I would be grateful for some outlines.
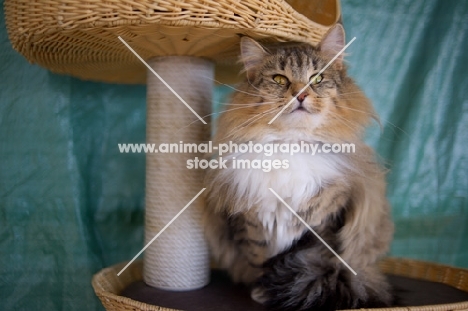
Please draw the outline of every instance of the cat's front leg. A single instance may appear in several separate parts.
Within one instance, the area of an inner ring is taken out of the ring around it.
[[[255,213],[251,212],[234,215],[230,217],[229,223],[231,234],[231,238],[239,249],[239,255],[237,259],[229,269],[228,269],[232,277],[235,282],[242,282],[248,284],[255,282],[263,273],[263,265],[267,257],[267,253],[270,241],[265,238],[262,225],[258,220]]]
[[[236,246],[231,237],[231,233],[229,230],[227,218],[224,213],[209,209],[205,209],[203,215],[203,220],[205,232],[205,236],[209,244],[212,257],[213,257],[217,265],[224,269],[232,265],[237,259],[239,251]]]
[[[255,250],[259,245],[255,246],[254,243],[262,244],[250,238],[248,234],[251,230],[246,226],[244,218],[241,214],[237,215],[229,215],[224,212],[219,212],[207,209],[204,213],[205,234],[210,246],[211,252],[218,267],[227,270],[231,276],[234,282],[251,283],[260,277],[262,273],[261,265],[263,262],[261,253]]]

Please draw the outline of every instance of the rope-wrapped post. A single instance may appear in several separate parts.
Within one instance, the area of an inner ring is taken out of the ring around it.
[[[205,286],[209,281],[209,252],[204,237],[201,216],[203,201],[200,196],[145,250],[143,278],[149,286],[170,290],[190,290]],[[202,189],[203,170],[197,169],[187,169],[187,160],[204,155],[184,152],[177,153],[147,153],[146,158],[146,189],[145,244],[155,237],[171,220]],[[199,143],[209,141],[210,127],[202,122],[149,70],[147,76],[147,144],[162,144]],[[189,106],[201,116],[210,115],[214,73],[214,65],[210,61],[200,58],[186,56],[154,57],[148,63],[185,101]]]

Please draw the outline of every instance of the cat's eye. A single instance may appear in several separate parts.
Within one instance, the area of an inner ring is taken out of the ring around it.
[[[310,78],[311,83],[309,84],[314,85],[318,84],[323,81],[323,76],[321,75],[312,75]]]
[[[288,79],[285,76],[281,75],[278,74],[273,77],[273,79],[277,84],[282,85],[286,85],[288,83]]]

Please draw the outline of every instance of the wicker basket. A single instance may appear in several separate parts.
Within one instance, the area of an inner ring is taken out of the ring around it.
[[[139,310],[150,311],[177,311],[177,310],[151,305],[133,300],[119,295],[127,286],[134,282],[142,279],[142,261],[134,263],[128,267],[125,273],[118,277],[117,274],[126,263],[122,263],[105,269],[93,276],[92,284],[96,294],[100,299],[106,310],[111,311],[130,310],[135,311]],[[381,268],[385,273],[417,279],[442,283],[464,291],[468,292],[468,270],[432,263],[406,259],[402,259],[388,258],[381,262]],[[423,306],[386,308],[382,309],[366,309],[366,310],[425,311],[468,310],[468,301],[455,303]]]
[[[238,43],[240,34],[268,41],[294,41],[314,43],[318,42],[329,27],[336,23],[340,17],[339,0],[251,0],[247,1],[229,0],[167,0],[161,1],[143,0],[139,1],[129,0],[100,1],[58,0],[38,1],[4,0],[6,24],[10,40],[14,48],[31,62],[45,67],[54,72],[68,74],[85,79],[121,83],[144,83],[146,78],[146,69],[116,37],[121,36],[146,60],[156,56],[183,55],[209,58],[217,62],[219,71],[223,73],[223,77],[237,77],[237,72],[230,68],[238,53]]]

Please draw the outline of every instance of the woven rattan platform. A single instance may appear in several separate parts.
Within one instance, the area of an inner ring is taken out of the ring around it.
[[[238,47],[239,35],[246,35],[266,41],[294,41],[314,43],[318,42],[329,27],[338,21],[340,17],[339,0],[316,0],[312,1],[294,0],[251,0],[247,1],[229,0],[220,1],[208,0],[173,0],[157,1],[143,0],[139,1],[127,0],[104,1],[50,0],[37,3],[19,0],[6,0],[4,5],[8,34],[14,48],[31,62],[36,63],[57,73],[70,74],[83,79],[124,83],[144,83],[146,79],[146,71],[144,67],[116,37],[121,36],[146,60],[152,57],[182,55],[208,58],[217,62],[218,79],[231,80],[237,76],[237,68],[230,66],[235,63]]]
[[[159,291],[148,287],[141,281],[142,277],[141,273],[142,267],[141,262],[136,262],[127,269],[119,278],[116,274],[124,264],[117,265],[103,270],[94,276],[92,283],[96,293],[107,310],[130,310],[169,311],[180,310],[172,308],[157,306],[158,295],[167,303],[172,304],[174,300],[188,304],[191,308],[183,308],[188,311],[195,310],[235,310],[242,306],[242,310],[256,311],[265,309],[250,300],[247,291],[230,284],[224,276],[214,273],[214,278],[209,286],[192,294],[188,292],[175,293]],[[391,282],[396,288],[400,303],[406,303],[413,306],[401,306],[383,309],[368,309],[366,310],[425,311],[468,310],[468,270],[437,264],[413,260],[392,258],[382,261],[381,268],[388,275]],[[411,296],[404,292],[414,291]],[[137,300],[145,300],[152,303],[145,303]],[[122,296],[122,293],[134,299]],[[213,299],[212,305],[207,299]]]

